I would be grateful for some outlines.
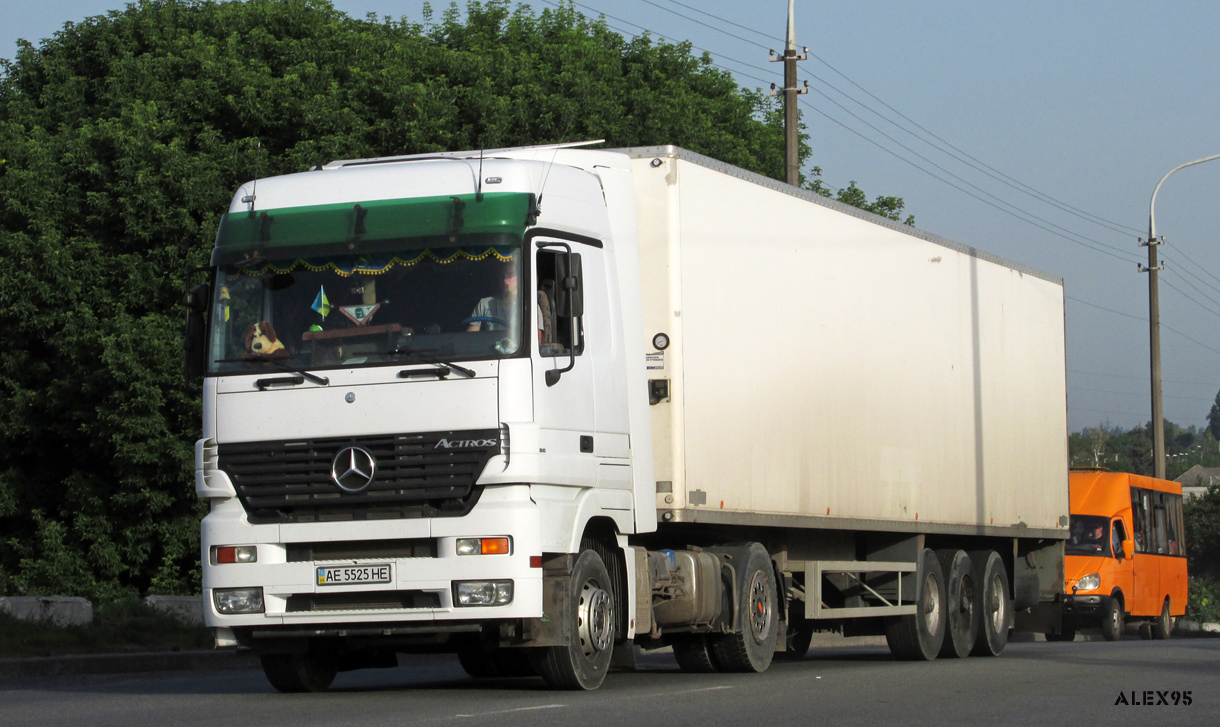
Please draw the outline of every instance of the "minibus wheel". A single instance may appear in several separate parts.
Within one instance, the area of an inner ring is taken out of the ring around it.
[[[1152,624],[1152,634],[1153,638],[1160,640],[1168,639],[1172,631],[1173,622],[1170,613],[1170,600],[1166,596],[1160,615]]]
[[[1125,627],[1124,611],[1122,601],[1117,597],[1112,597],[1109,601],[1109,605],[1101,623],[1101,629],[1103,637],[1106,641],[1115,641],[1121,639],[1122,634]]]

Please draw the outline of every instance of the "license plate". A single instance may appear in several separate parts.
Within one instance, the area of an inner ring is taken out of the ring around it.
[[[377,564],[375,565],[345,566],[330,566],[318,567],[316,572],[318,586],[338,585],[392,583],[391,564]]]

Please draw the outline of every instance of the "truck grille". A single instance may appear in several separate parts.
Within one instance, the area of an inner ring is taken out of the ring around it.
[[[480,491],[472,486],[490,458],[501,451],[498,429],[306,440],[219,444],[218,467],[229,475],[252,523],[306,522],[427,517],[464,514],[472,508]],[[357,447],[371,455],[375,464],[373,480],[364,487],[343,489],[331,477],[336,455],[348,447]]]

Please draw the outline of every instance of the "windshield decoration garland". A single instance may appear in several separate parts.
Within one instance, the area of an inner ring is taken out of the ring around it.
[[[460,259],[476,261],[492,258],[503,263],[510,262],[515,248],[506,246],[499,249],[493,246],[482,250],[466,248],[454,248],[450,250],[435,251],[431,249],[424,249],[414,256],[403,257],[399,254],[378,255],[374,254],[362,254],[349,265],[345,265],[340,261],[324,259],[297,259],[290,262],[257,259],[235,271],[242,276],[257,276],[267,274],[284,274],[303,269],[315,272],[331,271],[343,277],[358,275],[373,276],[382,274],[397,266],[413,266],[427,259],[442,264],[450,263]]]

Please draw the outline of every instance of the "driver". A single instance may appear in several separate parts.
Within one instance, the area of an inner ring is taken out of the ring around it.
[[[498,331],[507,329],[509,324],[515,317],[511,310],[512,303],[517,296],[519,283],[518,268],[514,261],[502,264],[503,289],[499,296],[484,297],[479,301],[471,315],[472,320],[467,329],[472,332],[482,330]]]

